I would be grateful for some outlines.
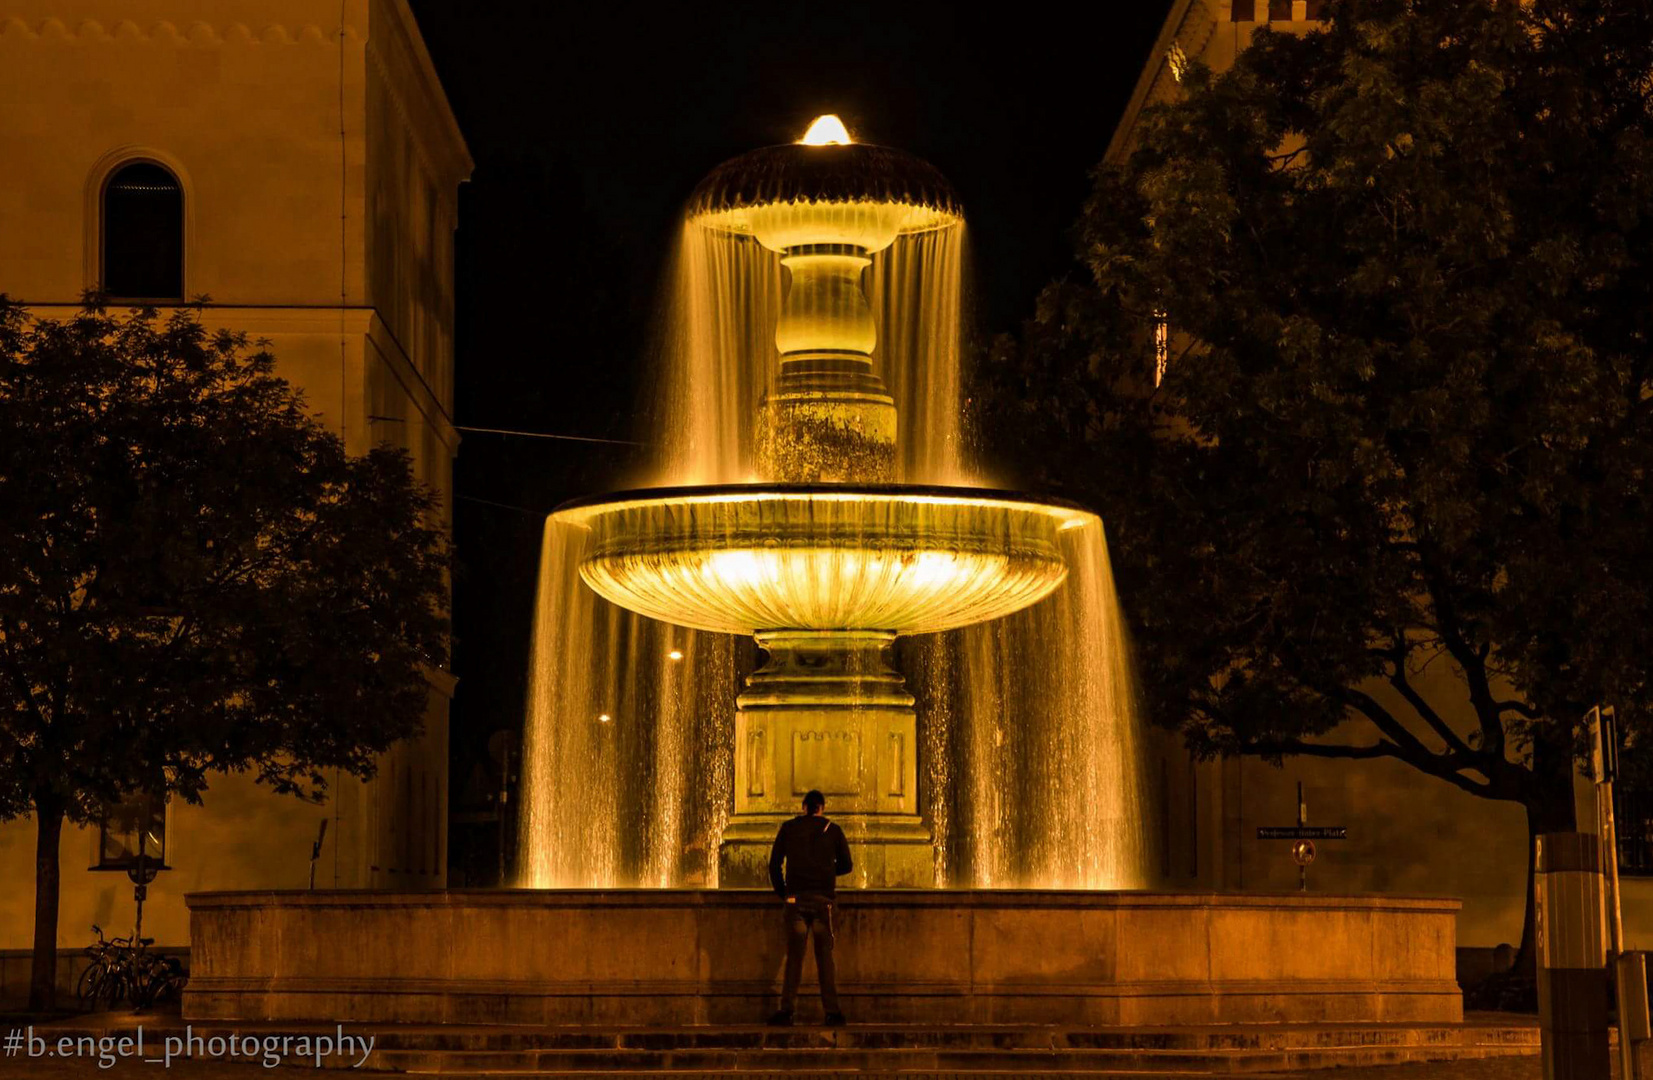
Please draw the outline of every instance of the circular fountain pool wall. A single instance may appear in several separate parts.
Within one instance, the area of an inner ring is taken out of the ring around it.
[[[930,1024],[1166,1025],[1273,1022],[1458,1022],[1463,1014],[1454,972],[1456,900],[1383,897],[935,890],[843,895],[836,958],[848,1014],[866,1022]],[[190,1020],[667,1026],[757,1023],[775,1007],[785,952],[774,896],[740,890],[506,891],[439,893],[237,893],[191,895],[192,967],[183,1013]]]

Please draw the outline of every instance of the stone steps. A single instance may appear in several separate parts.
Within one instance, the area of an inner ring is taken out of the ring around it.
[[[660,1052],[693,1049],[950,1049],[1103,1050],[1110,1049],[1219,1051],[1361,1046],[1507,1045],[1523,1049],[1538,1046],[1536,1024],[1512,1023],[1474,1023],[1459,1025],[1350,1024],[1346,1025],[1236,1025],[1170,1028],[1082,1028],[970,1025],[946,1026],[858,1025],[837,1029],[812,1026],[785,1028],[758,1027],[622,1028],[526,1028],[346,1026],[375,1034],[380,1048],[444,1051],[499,1051],[624,1049]],[[195,1024],[194,1033],[225,1033],[230,1026]],[[248,1024],[233,1029],[244,1032],[280,1025]],[[302,1032],[301,1026],[281,1029]]]
[[[1384,1025],[1220,1027],[1147,1030],[966,1027],[736,1028],[612,1031],[581,1029],[379,1031],[374,1053],[362,1068],[424,1074],[531,1077],[603,1076],[617,1073],[673,1075],[740,1075],[966,1074],[970,1076],[1056,1074],[1067,1076],[1246,1074],[1538,1054],[1537,1028],[1521,1025],[1471,1024],[1424,1026]]]
[[[792,1049],[643,1051],[635,1050],[440,1052],[397,1050],[375,1052],[362,1068],[420,1074],[528,1077],[643,1072],[727,1074],[775,1072],[793,1076],[801,1072],[879,1074],[931,1072],[976,1074],[996,1072],[1012,1075],[1203,1074],[1243,1074],[1446,1061],[1497,1056],[1533,1055],[1538,1047],[1500,1046],[1369,1046],[1203,1052],[1174,1050],[940,1050],[919,1048],[874,1050],[800,1050]]]
[[[1060,1075],[1066,1077],[1251,1074],[1531,1055],[1540,1052],[1537,1027],[1516,1017],[1478,1017],[1462,1025],[1422,1024],[1247,1025],[1137,1029],[1018,1026],[863,1025],[834,1029],[815,1027],[543,1028],[344,1024],[345,1034],[375,1039],[369,1058],[328,1057],[322,1065],[385,1073],[499,1077],[517,1080],[628,1075],[671,1077],[676,1080],[737,1074],[743,1080],[767,1077],[900,1075],[906,1078],[957,1076],[983,1080],[996,1076]],[[123,1034],[144,1023],[148,1053],[158,1053],[166,1035],[182,1036],[185,1023],[175,1018],[106,1016],[49,1026],[51,1034]],[[209,1040],[216,1036],[335,1035],[337,1027],[304,1024],[212,1022],[189,1025],[192,1037]]]

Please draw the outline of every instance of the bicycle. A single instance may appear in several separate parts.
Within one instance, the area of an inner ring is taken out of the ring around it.
[[[110,1009],[127,999],[135,1009],[146,1009],[177,996],[187,981],[176,958],[148,951],[153,938],[123,938],[105,939],[101,927],[93,925],[99,939],[84,950],[91,960],[77,983],[77,995],[83,1006],[93,1010],[100,1004]]]

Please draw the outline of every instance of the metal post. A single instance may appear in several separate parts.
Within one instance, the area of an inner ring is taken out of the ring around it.
[[[1300,876],[1300,892],[1307,892],[1307,865],[1313,858],[1313,849],[1312,844],[1308,847],[1306,860],[1301,852],[1300,843],[1294,846],[1293,852],[1294,860],[1298,863]],[[1303,782],[1299,779],[1297,786],[1298,817],[1297,822],[1299,828],[1306,826],[1307,821],[1306,804],[1304,799]]]
[[[1596,786],[1597,808],[1605,862],[1607,910],[1610,933],[1610,951],[1613,956],[1623,951],[1622,905],[1619,887],[1618,860],[1613,792],[1618,768],[1616,713],[1612,706],[1597,706],[1587,714],[1594,736],[1593,769]]]
[[[1603,939],[1601,854],[1598,837],[1588,832],[1544,833],[1537,838],[1535,889],[1539,1014],[1545,1080],[1601,1080],[1611,1073],[1606,993],[1606,959]]]
[[[512,744],[507,738],[502,755],[502,768],[499,794],[496,809],[498,816],[497,828],[498,842],[498,863],[497,884],[503,888],[506,884],[507,858],[507,820],[512,760]]]
[[[135,923],[132,941],[135,947],[141,937],[143,903],[146,898],[148,877],[147,872],[147,857],[145,851],[145,843],[147,836],[147,821],[142,821],[138,830],[138,842],[137,875],[134,881]]]
[[[327,829],[328,819],[324,817],[319,824],[317,839],[313,842],[309,866],[309,888],[312,892],[315,887],[316,867],[320,857],[322,847]]]
[[[1639,1002],[1644,1011],[1647,996],[1644,964],[1630,962],[1625,949],[1619,876],[1615,810],[1613,793],[1618,769],[1618,744],[1615,707],[1597,705],[1586,716],[1594,737],[1592,757],[1598,825],[1604,855],[1608,948],[1619,1011],[1621,1077],[1625,1080],[1636,1080],[1637,1074],[1633,1031],[1638,1027],[1632,1016]]]

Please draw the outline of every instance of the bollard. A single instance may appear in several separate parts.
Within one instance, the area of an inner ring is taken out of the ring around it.
[[[1617,957],[1617,974],[1621,1080],[1636,1080],[1641,1073],[1639,1061],[1642,1046],[1653,1036],[1653,1019],[1650,1015],[1646,962],[1646,953],[1631,950]]]
[[[1535,890],[1539,1012],[1544,1080],[1602,1080],[1611,1073],[1607,1007],[1606,957],[1603,936],[1602,880],[1599,843],[1594,833],[1544,833],[1537,838]]]

